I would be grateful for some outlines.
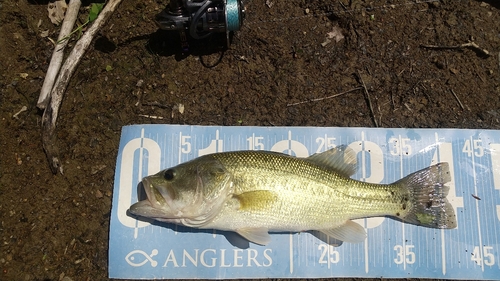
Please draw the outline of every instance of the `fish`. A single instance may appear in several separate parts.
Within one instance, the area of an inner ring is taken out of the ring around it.
[[[373,217],[390,217],[405,223],[436,229],[452,229],[458,226],[453,207],[446,198],[450,188],[446,185],[451,179],[448,162],[442,162],[412,173],[391,184],[368,183],[350,178],[357,170],[357,154],[347,145],[340,145],[332,149],[303,158],[270,151],[237,151],[208,154],[180,164],[144,178],[142,182],[147,198],[132,205],[129,209],[130,215],[201,229],[211,229],[236,232],[248,241],[261,245],[267,245],[271,240],[270,232],[291,232],[318,231],[338,240],[353,243],[364,242],[367,230],[352,220]]]

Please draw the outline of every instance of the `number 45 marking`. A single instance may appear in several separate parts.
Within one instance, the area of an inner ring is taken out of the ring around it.
[[[484,149],[482,145],[482,140],[480,139],[475,139],[471,141],[469,138],[468,140],[466,140],[463,147],[462,152],[466,153],[469,157],[472,157],[474,152],[474,156],[478,157],[482,157],[484,154]]]
[[[480,248],[479,246],[476,246],[472,254],[471,259],[473,261],[477,264],[481,266],[484,261],[484,265],[491,266],[495,265],[495,257],[493,253],[492,254],[493,249],[494,248],[490,246],[486,246],[482,247],[483,253],[483,255],[481,255]]]

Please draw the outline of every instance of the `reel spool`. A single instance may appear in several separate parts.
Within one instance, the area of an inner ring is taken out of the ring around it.
[[[155,20],[158,26],[164,30],[179,31],[183,47],[186,52],[188,48],[187,39],[187,33],[192,38],[198,40],[206,38],[215,33],[226,33],[227,42],[226,42],[228,48],[229,44],[229,33],[239,30],[242,25],[245,12],[244,8],[240,0],[171,0],[170,5],[165,8],[162,12],[155,16]]]

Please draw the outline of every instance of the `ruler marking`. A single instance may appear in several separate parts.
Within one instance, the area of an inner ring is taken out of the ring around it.
[[[441,256],[442,270],[442,274],[445,275],[446,275],[446,253],[445,240],[444,229],[441,229]],[[441,161],[441,154],[440,145],[437,145],[437,154],[436,152],[437,158],[437,163],[440,163]],[[435,140],[436,144],[439,144],[439,137],[438,133],[435,133]],[[450,165],[453,165],[453,163],[450,163]]]
[[[496,229],[490,226],[494,225],[495,216],[494,215],[491,217],[487,217],[486,219],[487,227],[486,238],[495,237],[495,241],[497,239],[496,236]],[[489,189],[490,198],[492,199],[492,204],[491,204],[493,212],[494,214],[495,207],[496,209],[494,202],[495,195],[494,193],[495,189],[494,189],[494,185],[490,177],[488,177],[487,182],[486,184],[482,186],[482,188],[485,194],[487,191],[486,187],[493,187]],[[488,240],[486,244],[491,245],[491,240]],[[485,207],[485,211],[487,211],[486,205]],[[484,160],[487,161],[489,160]],[[491,224],[490,222],[491,219]]]
[[[365,145],[365,132],[363,131],[361,132],[362,144],[362,156],[363,176],[363,181],[367,182],[366,181],[366,166]],[[369,272],[369,268],[368,243],[368,235],[365,237],[364,246],[365,272],[367,273]],[[366,217],[363,221],[365,230],[365,232],[368,232],[367,220]]]
[[[469,269],[469,256],[472,252],[468,253],[467,249],[465,253],[460,253],[465,256],[464,257],[465,264],[467,269]],[[466,224],[464,222],[464,227],[463,229],[464,233],[464,237],[468,237],[467,233],[470,229],[470,235],[471,239],[474,235],[472,234],[473,230],[468,228]],[[466,176],[465,180],[463,177],[459,177],[461,187],[462,186],[470,186],[469,184],[469,180]],[[459,161],[458,163],[463,163],[463,160],[467,160],[467,157],[462,154],[463,153],[458,153]],[[468,208],[464,210],[464,218],[468,216],[465,213],[465,211],[469,211],[466,213],[470,214],[472,212],[471,209],[473,208]],[[459,152],[461,151],[460,144],[460,142],[457,142]],[[464,185],[464,181],[465,183],[467,185]],[[464,159],[461,158],[466,158]]]
[[[195,148],[193,147],[197,146],[198,136],[196,133],[194,136],[194,140],[192,146],[193,151]],[[196,148],[197,152],[197,154],[193,154],[193,158],[199,156],[199,150],[200,149]],[[203,146],[203,134],[201,134],[201,139],[202,137],[201,143]]]
[[[177,162],[178,163],[174,163],[175,159],[174,161],[175,158],[172,157],[172,161],[165,168],[180,164],[182,160],[181,145],[180,145],[182,141],[182,132],[183,131],[179,132],[179,158]],[[180,234],[179,233],[179,225],[175,224],[174,229],[174,235]],[[173,140],[175,140],[173,133],[172,135],[172,152],[173,154],[175,145]],[[195,135],[195,145],[196,143],[196,136],[198,135]],[[191,135],[193,134],[193,130],[191,130]]]
[[[493,186],[491,198],[496,198],[496,191],[500,191],[500,187],[497,184],[497,177],[494,175],[499,172],[496,168],[497,167],[493,162],[494,153],[497,148],[497,144],[492,150],[490,145],[490,158],[492,170],[492,179],[493,183],[489,186]],[[493,199],[492,205],[493,205],[493,224],[494,226],[496,221],[495,218],[495,212],[500,206],[495,204],[495,200]],[[499,245],[499,235],[497,232],[497,227],[493,227],[495,235],[494,235],[496,243],[496,245]],[[496,263],[498,268],[500,269],[500,260]],[[500,219],[500,217],[497,218]],[[497,252],[498,254],[498,249]]]
[[[483,192],[485,195],[486,193],[486,187],[494,187],[489,189],[489,194],[490,192],[489,198],[492,198],[492,204],[491,204],[493,212],[494,214],[496,209],[495,202],[494,197],[495,199],[496,188],[494,180],[494,176],[492,177],[487,177],[487,181],[485,185],[482,186]],[[491,216],[493,217],[486,217],[486,237],[490,238],[492,233],[494,238],[495,237],[496,244],[494,245],[498,245],[498,238],[497,229],[496,227],[490,228],[491,225],[495,225],[495,215]],[[494,174],[495,170],[493,168],[492,156],[491,149],[490,150],[490,155],[491,155],[489,163],[491,168],[491,170]],[[500,268],[500,262],[495,262]],[[487,245],[491,245],[489,240]],[[485,160],[486,162],[489,160]],[[490,224],[490,220],[491,218],[491,222]],[[483,249],[483,253],[484,255],[484,251]],[[493,265],[489,266],[492,267]],[[483,263],[484,265],[484,260]]]
[[[406,253],[405,228],[405,224],[403,223],[401,223],[402,233],[402,256],[403,264],[403,268],[405,271],[407,266],[406,259]],[[400,160],[400,178],[403,178],[404,174],[403,167],[403,153],[402,148],[403,150],[402,142],[402,138],[400,133],[399,136],[399,141],[398,146],[399,144]]]
[[[492,191],[492,195],[491,198],[497,198],[495,197],[499,195],[496,195],[497,190],[500,191],[500,189],[497,188],[495,181],[495,177],[493,177],[493,184],[489,185],[494,187]],[[494,238],[495,236],[496,245],[499,245],[499,235],[497,232],[497,227],[493,227],[495,233]],[[495,205],[495,200],[493,200],[493,213],[495,212],[496,208],[500,208],[498,205]],[[490,148],[491,162],[491,167],[493,167],[493,163],[492,161],[493,153],[492,155],[491,150]],[[493,225],[495,225],[496,224],[495,215],[493,215]],[[500,269],[500,260],[497,262],[496,263],[498,268]],[[500,172],[498,171],[492,170],[494,171],[492,172]],[[500,252],[500,251],[497,250],[497,253]],[[500,217],[498,218],[499,220],[500,218]],[[497,258],[499,258],[498,255]]]
[[[425,247],[424,246],[424,250],[426,253],[426,267],[429,268],[429,262],[431,262],[431,255],[430,251],[425,251]],[[426,241],[429,241],[429,236],[428,231],[425,231],[425,237]]]
[[[178,148],[179,148],[178,151],[178,162],[180,165],[182,158],[181,159],[182,155],[182,132],[180,132],[179,135],[179,144],[180,144]]]
[[[463,184],[461,175],[460,175],[456,177],[455,182],[456,186],[460,186]],[[458,255],[459,261],[465,260],[464,257],[465,254],[464,251],[458,251]],[[457,153],[457,163],[462,163],[462,155],[461,153]],[[464,235],[464,237],[467,237],[467,229],[468,229],[464,223],[463,229],[460,231],[463,231]],[[458,214],[455,214],[457,215],[457,220],[458,228],[460,229],[461,224],[458,220]],[[464,208],[462,212],[464,217],[466,217],[466,209]],[[464,262],[465,268],[469,269],[468,268],[469,263],[468,262]],[[455,146],[460,146],[460,141],[458,138]],[[458,213],[458,209],[457,208],[457,213]],[[456,193],[458,193],[457,190]]]
[[[495,200],[492,198],[496,198],[496,196],[497,188],[495,183],[494,176],[492,178],[488,178],[488,180],[490,184],[486,186],[494,187],[492,188],[494,189],[490,189],[490,196],[493,200],[492,205],[493,212],[494,214],[497,207],[496,208]],[[499,241],[498,238],[499,234],[497,232],[497,228],[493,226],[493,230],[494,234],[493,236],[495,239],[495,245],[499,245]],[[493,165],[491,149],[490,147],[490,156],[491,154],[490,161],[490,165],[492,168],[493,173],[498,171],[493,170]],[[492,223],[488,225],[495,225],[495,214],[491,217]],[[496,263],[498,267],[499,269],[500,267],[500,261]]]
[[[290,273],[293,273],[294,267],[293,269],[294,264],[293,259],[293,234],[290,233],[289,236],[289,247],[290,255],[289,253],[290,263]]]
[[[384,245],[382,241],[383,241],[383,237],[381,229],[383,227],[381,226],[374,229],[373,228],[373,232],[377,232],[375,233],[379,236],[380,242],[380,244],[378,245]],[[376,262],[377,260],[375,254],[376,251],[373,251],[374,255],[373,256],[373,262],[374,260],[373,266],[376,267]],[[386,167],[387,161],[387,157],[383,157],[383,167]],[[381,267],[383,267],[384,263],[384,258],[380,259],[381,263]],[[377,143],[381,143],[379,138],[377,135]],[[385,170],[384,168],[384,172],[385,174]],[[380,246],[382,248],[383,250],[382,246]],[[385,139],[384,140],[385,142]]]
[[[482,236],[481,231],[481,227],[479,211],[479,200],[475,200],[476,210],[476,215],[478,232],[479,244],[479,249],[480,263],[481,269],[484,273],[484,268],[483,251]],[[472,168],[472,172],[474,184],[474,190],[476,196],[478,193],[477,181],[477,177],[475,169],[475,157],[473,137],[471,135],[470,140],[471,152]]]

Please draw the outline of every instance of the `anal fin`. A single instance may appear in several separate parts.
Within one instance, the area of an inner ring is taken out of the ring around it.
[[[267,245],[271,240],[271,238],[268,232],[268,229],[264,227],[259,227],[257,228],[241,228],[236,230],[237,233],[243,237],[251,242],[261,245]]]
[[[337,227],[330,229],[324,229],[318,230],[325,234],[334,238],[346,242],[355,243],[359,243],[364,241],[366,237],[366,232],[364,228],[358,224],[352,221],[348,220],[343,224]]]

